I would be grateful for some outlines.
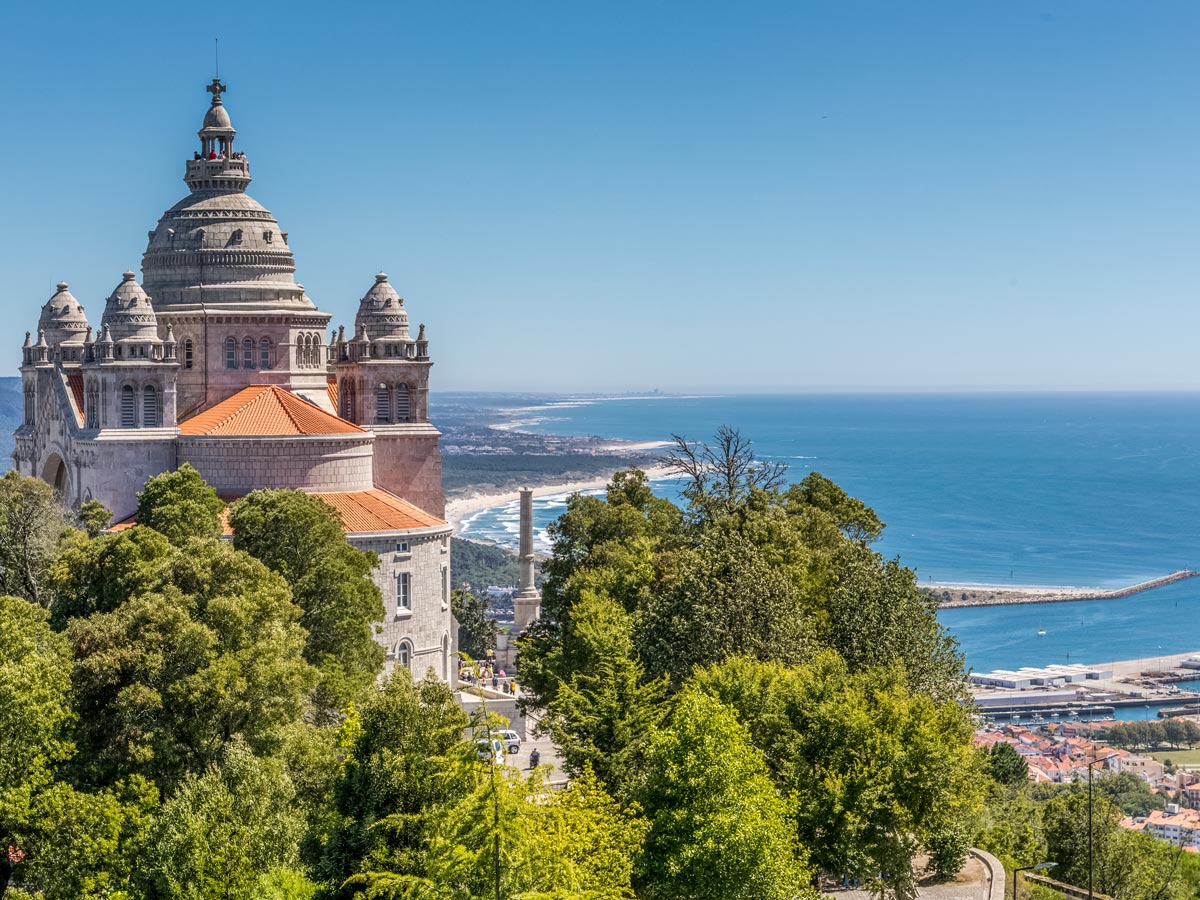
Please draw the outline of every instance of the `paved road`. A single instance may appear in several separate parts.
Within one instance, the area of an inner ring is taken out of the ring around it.
[[[918,889],[918,897],[928,900],[988,900],[991,886],[987,869],[979,859],[972,856],[953,882],[920,885]],[[865,890],[843,889],[839,886],[825,885],[822,893],[837,900],[870,900],[870,894]]]

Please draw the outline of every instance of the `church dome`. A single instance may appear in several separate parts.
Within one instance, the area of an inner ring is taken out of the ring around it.
[[[114,342],[131,341],[158,341],[157,320],[149,297],[132,271],[126,271],[121,282],[107,299],[101,323],[102,329],[106,331]]]
[[[383,339],[409,340],[408,319],[403,300],[389,283],[387,273],[380,272],[375,277],[375,283],[361,299],[355,323],[357,332],[367,332],[372,340]]]
[[[223,105],[213,105],[206,113],[203,123],[203,128],[232,129],[231,119],[228,112]]]
[[[56,292],[42,307],[38,325],[39,332],[44,332],[47,342],[53,346],[64,342],[75,343],[82,343],[88,329],[88,322],[83,307],[69,291],[67,282],[58,282]]]
[[[215,79],[205,88],[213,95],[199,134],[200,148],[186,164],[184,179],[191,192],[164,213],[150,235],[142,263],[142,281],[157,310],[164,311],[184,305],[202,306],[206,309],[315,313],[315,306],[295,281],[295,260],[288,246],[288,236],[270,212],[245,192],[251,179],[246,154],[233,150],[236,133],[221,99],[226,87]]]

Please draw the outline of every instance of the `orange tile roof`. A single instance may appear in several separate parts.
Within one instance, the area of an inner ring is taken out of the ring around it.
[[[339,408],[337,383],[335,378],[331,377],[327,381],[327,391],[333,409],[336,410]]]
[[[443,520],[420,509],[414,505],[377,487],[367,491],[326,493],[313,494],[333,506],[338,513],[347,532],[386,531],[404,529],[432,527],[446,524]]]
[[[84,423],[84,385],[82,372],[73,371],[66,373],[66,382],[70,393],[74,400],[75,407],[74,411],[77,422],[81,427]]]
[[[375,488],[366,491],[313,493],[338,511],[344,531],[348,533],[403,530],[432,527],[447,524],[443,520],[380,488]],[[112,525],[109,530],[115,532],[133,528],[138,522],[135,514]],[[223,534],[230,537],[233,533],[229,523],[229,510],[228,505],[221,515]],[[222,497],[230,502],[236,498]]]
[[[354,424],[322,410],[312,403],[283,388],[273,385],[253,385],[239,391],[226,399],[180,423],[180,433],[190,435],[235,436],[345,434],[365,434],[364,430]]]

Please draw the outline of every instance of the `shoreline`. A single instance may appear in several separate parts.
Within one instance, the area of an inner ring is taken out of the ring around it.
[[[470,515],[519,500],[520,494],[519,489],[501,492],[483,493],[474,493],[449,499],[446,504],[445,520],[454,526],[456,536],[462,520]],[[603,489],[608,485],[617,469],[601,477],[554,484],[533,486],[533,494],[535,498]],[[643,469],[649,480],[660,480],[673,474],[672,470],[662,464]]]

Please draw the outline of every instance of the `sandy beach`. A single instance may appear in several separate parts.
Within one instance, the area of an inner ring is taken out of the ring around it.
[[[519,491],[513,491],[490,493],[473,493],[447,500],[445,518],[456,527],[463,518],[480,511],[519,500]],[[533,488],[533,497],[539,497],[601,489],[607,485],[613,472],[605,476],[587,480],[582,480],[550,485],[537,486]],[[673,472],[665,466],[653,466],[645,470],[649,478],[653,480],[670,476]],[[627,445],[621,445],[621,449],[629,449]]]

